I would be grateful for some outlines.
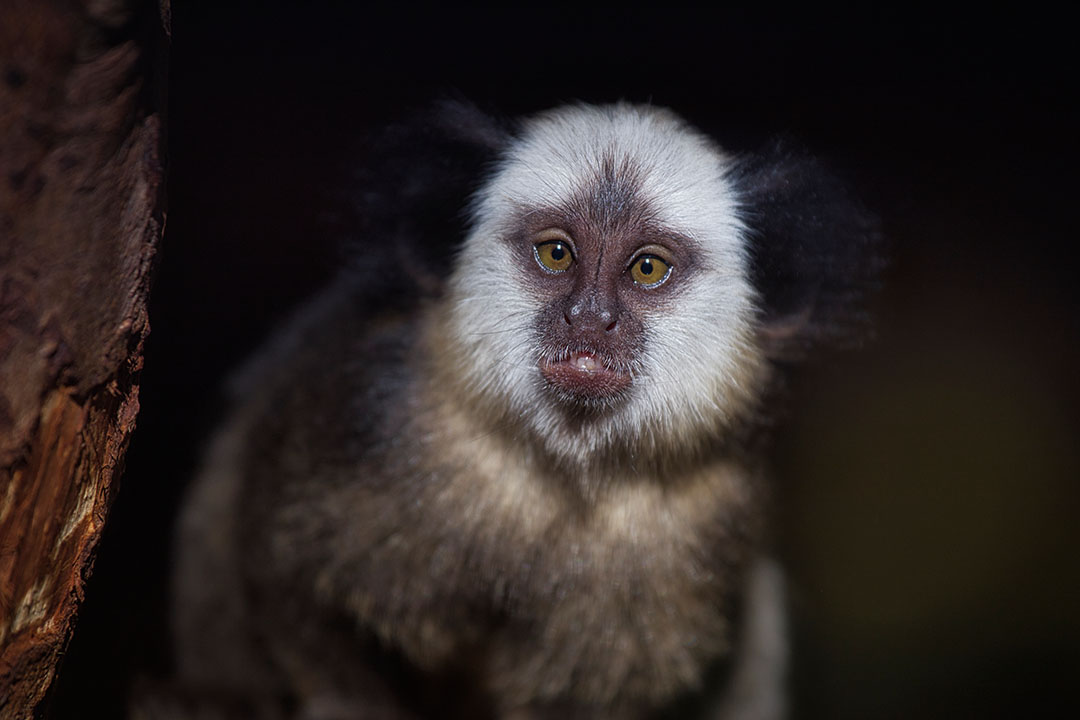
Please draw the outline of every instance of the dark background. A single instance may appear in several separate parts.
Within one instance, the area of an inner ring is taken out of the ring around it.
[[[862,16],[610,8],[434,9],[402,2],[374,12],[351,4],[174,6],[169,97],[169,215],[154,292],[138,427],[74,637],[50,703],[49,717],[120,716],[130,682],[166,669],[165,598],[169,527],[179,496],[221,408],[218,389],[224,377],[292,307],[335,271],[342,208],[350,201],[348,179],[364,161],[355,139],[450,90],[511,116],[571,101],[648,101],[673,108],[733,150],[752,149],[774,134],[788,133],[838,169],[879,216],[893,248],[883,290],[875,303],[877,340],[860,352],[834,355],[792,377],[790,410],[775,443],[779,550],[790,576],[794,647],[793,701],[796,718],[917,718],[1065,716],[1080,711],[1075,683],[1080,674],[1080,540],[1073,518],[1080,509],[1080,334],[1073,258],[1078,115],[1064,18],[875,13]]]

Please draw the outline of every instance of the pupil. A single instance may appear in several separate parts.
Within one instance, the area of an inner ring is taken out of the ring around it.
[[[654,269],[650,259],[643,259],[640,266],[642,273],[647,276],[652,274]]]
[[[553,260],[558,261],[562,260],[565,254],[564,248],[560,245],[557,244],[551,248],[551,256]]]

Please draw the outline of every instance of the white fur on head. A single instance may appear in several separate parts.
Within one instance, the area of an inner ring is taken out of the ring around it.
[[[488,411],[531,432],[557,457],[587,465],[613,450],[644,458],[694,446],[715,435],[743,412],[756,393],[760,354],[754,343],[754,291],[748,279],[745,230],[739,219],[736,193],[727,174],[731,163],[711,141],[666,109],[620,104],[609,106],[566,106],[529,119],[475,202],[473,227],[451,280],[451,337],[457,342],[466,389]],[[522,210],[559,208],[597,179],[602,161],[612,159],[633,169],[641,181],[639,193],[653,211],[652,220],[701,247],[694,273],[663,308],[642,314],[645,342],[626,401],[583,422],[572,420],[554,401],[539,372],[536,318],[544,302],[521,276],[519,252],[533,253],[506,242]]]

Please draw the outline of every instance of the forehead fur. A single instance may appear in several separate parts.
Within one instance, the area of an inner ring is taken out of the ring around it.
[[[650,209],[651,219],[667,229],[703,242],[707,249],[738,254],[741,236],[735,195],[726,176],[730,161],[712,142],[667,109],[621,103],[604,107],[578,105],[559,108],[536,116],[523,125],[522,134],[501,163],[489,188],[498,192],[482,193],[476,205],[476,225],[490,227],[490,223],[512,216],[515,209],[572,207],[576,198],[602,184],[633,187],[637,201]]]

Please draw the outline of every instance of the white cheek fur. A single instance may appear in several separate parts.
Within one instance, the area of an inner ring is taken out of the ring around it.
[[[535,357],[531,329],[536,311],[536,303],[521,286],[517,277],[518,264],[504,244],[493,242],[470,254],[469,272],[456,274],[452,282],[453,306],[452,321],[454,325],[451,336],[458,339],[467,354],[467,376],[469,389],[490,398],[504,397],[514,407],[522,402],[524,391],[536,370],[534,359],[530,364],[529,357]]]

